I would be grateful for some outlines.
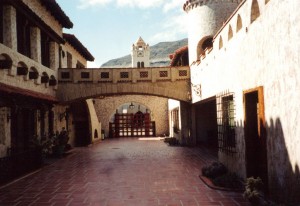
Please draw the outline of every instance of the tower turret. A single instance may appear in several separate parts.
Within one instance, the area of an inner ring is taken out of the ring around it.
[[[207,47],[211,47],[212,43],[213,37],[223,24],[229,17],[237,7],[242,0],[189,0],[183,5],[183,9],[188,15],[188,37],[189,41],[188,45],[189,49],[189,58],[190,64],[194,61],[199,60],[200,56],[204,51]]]
[[[132,67],[139,67],[137,68],[149,67],[150,65],[150,48],[148,43],[147,45],[141,37],[140,36],[136,43],[132,45],[132,50],[131,54],[132,58]]]

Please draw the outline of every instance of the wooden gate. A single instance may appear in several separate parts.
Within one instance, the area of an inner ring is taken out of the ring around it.
[[[110,131],[110,136],[111,138],[118,137],[146,137],[155,136],[155,122],[151,121],[150,114],[148,113],[143,113],[139,111],[138,112],[134,114],[130,114],[124,113],[126,114],[115,114],[115,118],[114,123],[110,123],[109,127]]]

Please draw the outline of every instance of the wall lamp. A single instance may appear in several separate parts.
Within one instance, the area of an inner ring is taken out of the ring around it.
[[[135,105],[131,102],[130,106],[129,104],[129,109],[133,110],[135,107]]]

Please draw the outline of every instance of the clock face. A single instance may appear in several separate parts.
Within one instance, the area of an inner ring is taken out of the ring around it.
[[[144,54],[143,51],[138,51],[137,56],[139,57],[143,57]]]

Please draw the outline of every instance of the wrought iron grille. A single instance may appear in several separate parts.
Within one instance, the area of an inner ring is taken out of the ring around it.
[[[160,76],[161,77],[168,77],[168,71],[161,71],[159,72]]]
[[[109,77],[109,72],[101,72],[101,75],[100,75],[102,79],[108,79]]]
[[[217,113],[218,135],[218,139],[219,151],[220,151],[227,154],[231,154],[236,153],[236,148],[235,127],[235,112],[234,97],[234,93],[229,92],[229,90],[217,95]]]
[[[140,72],[140,78],[148,78],[148,71],[143,71],[145,72]]]
[[[120,78],[129,78],[129,73],[127,72],[120,72]]]
[[[179,76],[187,76],[187,70],[179,70]]]

